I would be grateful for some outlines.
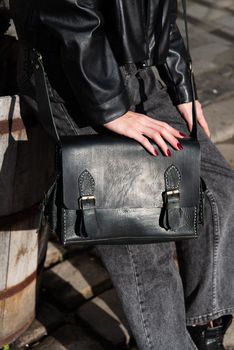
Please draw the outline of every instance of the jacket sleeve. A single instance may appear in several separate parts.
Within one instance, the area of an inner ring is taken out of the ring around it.
[[[126,113],[129,109],[130,105],[128,96],[126,92],[122,76],[117,63],[115,59],[104,30],[102,15],[96,4],[96,1],[79,0],[41,0],[38,11],[41,23],[54,35],[57,37],[61,44],[60,57],[63,68],[80,106],[92,125],[102,125],[117,118]]]
[[[169,44],[168,53],[163,64],[158,65],[157,68],[160,76],[165,83],[167,87],[168,92],[174,105],[193,101],[192,100],[192,92],[191,88],[189,66],[188,67],[189,60],[189,56],[182,37],[178,27],[176,23],[177,11],[177,6],[176,1],[173,0],[174,4],[174,7],[171,13],[170,27],[169,38]],[[197,93],[195,88],[195,96],[197,100]]]

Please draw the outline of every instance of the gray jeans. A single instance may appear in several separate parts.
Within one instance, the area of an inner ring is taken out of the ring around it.
[[[205,201],[204,226],[200,228],[200,237],[196,240],[190,240],[177,243],[164,243],[141,245],[132,245],[98,246],[97,250],[110,274],[122,304],[130,326],[140,350],[184,350],[197,349],[186,330],[186,325],[200,324],[227,314],[233,313],[234,307],[234,174],[229,165],[198,124],[198,138],[200,142],[202,155],[201,168],[201,175],[206,184]],[[155,68],[149,67],[138,72],[144,83],[144,94],[139,94],[139,81],[136,76],[136,67],[121,68],[124,79],[132,104],[131,110],[143,111],[148,115],[168,123],[177,129],[188,134],[188,129],[186,123],[172,104],[164,86],[156,78]],[[178,254],[179,270],[175,261],[175,253]]]

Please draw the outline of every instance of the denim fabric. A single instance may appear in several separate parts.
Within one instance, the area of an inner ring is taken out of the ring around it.
[[[198,125],[198,138],[200,142],[202,155],[201,166],[201,175],[206,184],[205,199],[204,226],[199,226],[200,237],[196,240],[182,241],[176,244],[172,243],[164,243],[141,245],[98,246],[97,250],[110,274],[121,301],[131,329],[136,340],[140,350],[184,350],[197,349],[186,330],[186,325],[201,324],[226,314],[230,314],[234,312],[234,213],[234,172],[215,146]],[[137,70],[132,67],[122,67],[122,72],[128,92],[132,102],[131,110],[143,111],[148,115],[168,123],[177,129],[188,134],[187,124],[172,104],[164,86],[157,80],[155,68],[151,67],[140,70],[138,74],[144,80],[144,94],[139,94],[139,81],[135,74]],[[174,257],[177,252],[179,264],[179,271],[176,265]]]

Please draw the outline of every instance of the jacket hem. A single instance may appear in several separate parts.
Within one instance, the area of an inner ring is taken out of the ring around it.
[[[113,98],[102,104],[90,109],[85,109],[83,113],[87,113],[87,117],[92,121],[92,123],[98,126],[105,124],[112,121],[125,114],[130,108],[130,103],[128,95],[125,89],[121,91],[121,93]]]
[[[179,86],[175,86],[174,88],[170,87],[167,88],[168,93],[174,105],[178,105],[180,104],[192,102],[193,98],[191,89],[186,85],[181,85]],[[198,99],[196,89],[195,90],[195,100],[197,100]]]

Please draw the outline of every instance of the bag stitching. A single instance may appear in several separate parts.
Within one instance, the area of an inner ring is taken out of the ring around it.
[[[179,184],[181,180],[181,175],[178,169],[175,165],[171,165],[166,171],[165,178],[166,176],[166,184],[169,188],[169,182],[168,177],[170,171],[171,173],[172,168],[173,169],[176,171],[179,178],[178,182],[176,187],[179,187]]]

